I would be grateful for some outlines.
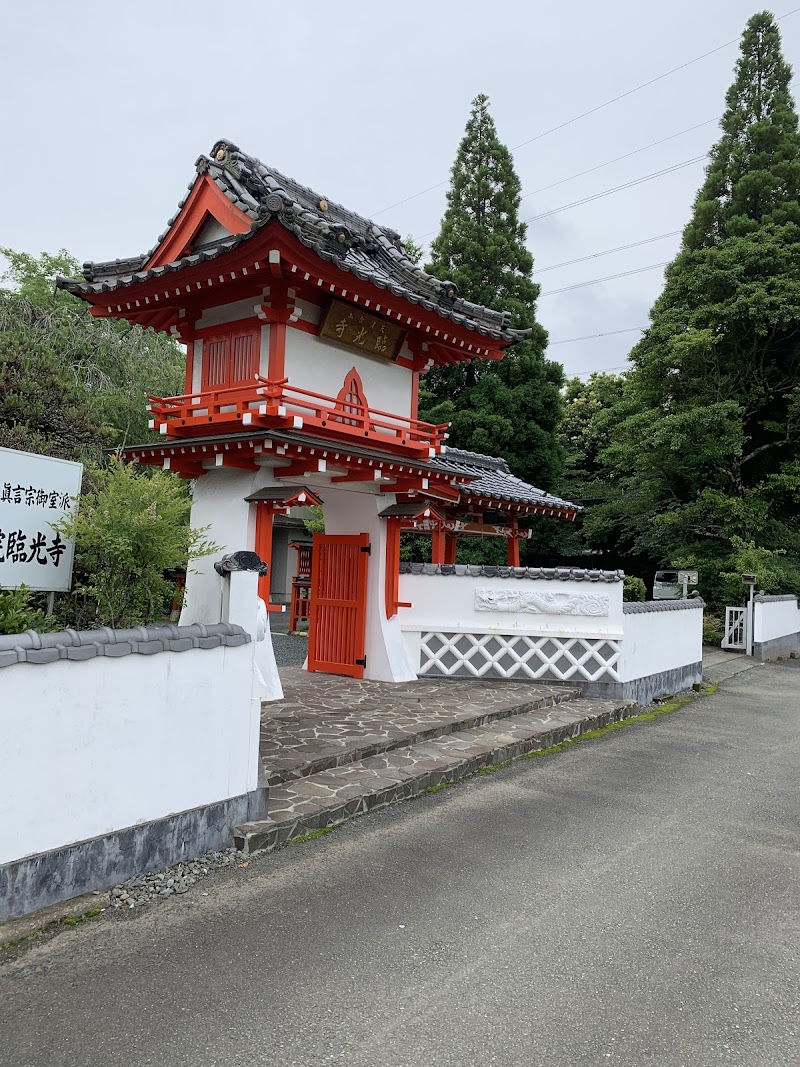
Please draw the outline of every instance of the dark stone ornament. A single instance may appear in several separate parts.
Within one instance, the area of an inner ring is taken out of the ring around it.
[[[256,552],[245,550],[241,550],[226,555],[214,564],[214,569],[221,577],[234,571],[257,571],[260,577],[264,577],[268,571],[268,565],[262,561]]]

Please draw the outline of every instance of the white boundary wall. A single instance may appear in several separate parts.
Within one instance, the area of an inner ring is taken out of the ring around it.
[[[523,570],[504,577],[466,571],[459,567],[457,573],[404,573],[400,575],[399,599],[414,605],[400,610],[401,627],[410,667],[420,676],[515,678],[580,684],[586,693],[633,698],[648,704],[654,697],[683,690],[702,680],[702,600],[623,605],[621,579],[613,572],[600,572],[600,579],[587,579],[586,572],[572,572],[577,577],[527,577]]]
[[[800,610],[797,599],[793,596],[755,596],[753,608],[753,653],[756,658],[764,660],[787,656],[800,651]]]
[[[47,664],[19,663],[0,670],[0,746],[4,767],[0,792],[0,864],[250,792],[258,786],[259,699],[252,696],[254,641],[243,645],[113,658],[102,655],[82,663],[65,660]]]
[[[687,677],[676,678],[671,686],[667,677],[677,672],[695,671],[698,676],[692,680],[700,683],[702,675],[703,605],[699,600],[683,601],[662,601],[626,605],[620,674],[622,682],[662,676],[668,684],[667,692],[676,692],[687,685],[677,686],[678,681],[687,682]]]
[[[488,677],[585,682],[619,682],[620,642],[623,636],[622,580],[532,579],[524,577],[494,577],[483,574],[404,574],[400,575],[399,600],[413,604],[411,608],[400,608],[400,622],[410,666],[420,676]]]

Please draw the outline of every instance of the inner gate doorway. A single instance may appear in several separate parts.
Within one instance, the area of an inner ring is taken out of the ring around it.
[[[362,678],[365,670],[366,610],[367,579],[370,549],[369,534],[337,535],[317,533],[313,538],[309,631],[308,670]]]

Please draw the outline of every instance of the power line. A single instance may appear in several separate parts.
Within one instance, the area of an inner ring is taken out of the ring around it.
[[[687,68],[718,52],[739,42],[739,36],[708,51],[622,93],[598,105],[536,135],[512,147],[513,152],[594,114],[630,96],[643,89],[659,82],[678,72]],[[372,218],[446,185],[448,181],[444,180],[434,184],[391,205],[371,213]],[[800,6],[776,18],[776,21],[781,21],[800,11]]]
[[[657,146],[696,130],[719,120],[720,116],[710,119],[658,140],[597,165],[532,191],[523,195],[520,200],[526,199],[537,194],[567,183],[578,178],[594,172],[631,157]]]
[[[628,328],[589,335],[552,341],[548,342],[548,347],[570,343],[585,341],[591,339],[601,338],[634,332],[643,332],[648,327],[637,327],[635,328]]]
[[[641,177],[581,199],[522,220],[525,223],[533,222],[613,194],[641,184],[667,174],[675,172],[708,158],[708,152],[674,165],[652,172]]]
[[[677,230],[620,246],[591,254],[568,261],[566,261],[541,268],[534,268],[534,276],[550,271],[577,264],[590,260],[663,240],[679,235],[683,231]]]
[[[666,266],[667,262],[663,262],[638,268],[632,270],[579,283],[553,290],[549,290],[541,294],[541,297],[550,296],[580,288],[616,279],[633,275]]]

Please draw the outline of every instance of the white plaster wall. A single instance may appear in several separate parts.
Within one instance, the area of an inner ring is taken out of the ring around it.
[[[399,608],[400,627],[405,631],[551,635],[555,637],[609,637],[615,640],[623,635],[622,582],[594,583],[579,581],[540,580],[459,575],[454,576],[401,574],[399,581],[399,601],[412,603],[412,608]],[[540,593],[601,595],[608,598],[608,616],[537,614],[475,610],[475,593],[477,589],[505,592],[530,591]]]
[[[619,673],[621,681],[628,681],[671,670],[700,662],[703,658],[702,643],[703,609],[698,608],[628,614],[624,616],[624,633]]]
[[[261,297],[251,297],[251,298],[204,309],[200,318],[195,321],[195,329],[203,329],[208,327],[230,323],[245,319],[249,319],[255,316],[254,306],[261,302]]]
[[[395,497],[391,495],[327,488],[324,491],[325,532],[329,534],[348,534],[369,533],[371,552],[368,567],[366,624],[366,647],[367,664],[365,679],[400,682],[415,680],[417,672],[409,662],[398,616],[387,620],[385,615],[386,522],[377,513],[395,502]]]
[[[757,602],[754,603],[754,642],[761,643],[790,635],[800,632],[800,613],[797,600]]]
[[[222,622],[222,598],[223,580],[214,570],[214,563],[227,553],[240,550],[253,550],[255,545],[255,507],[243,499],[264,486],[276,484],[271,468],[266,466],[255,472],[221,468],[212,470],[194,481],[190,523],[193,528],[209,528],[206,535],[219,546],[219,550],[211,555],[190,561],[187,573],[184,602],[179,624]]]
[[[196,339],[193,343],[192,387],[193,392],[199,392],[202,388],[202,371],[203,343],[201,339]]]
[[[335,398],[343,385],[347,373],[354,367],[362,379],[366,402],[371,408],[405,417],[411,417],[412,371],[383,359],[340,347],[303,331],[287,329],[285,371],[291,385]]]
[[[241,646],[110,658],[100,657],[83,662],[63,661],[45,665],[16,664],[0,670],[0,748],[4,767],[0,779],[0,863],[6,862],[245,793],[257,787],[260,701],[252,699],[254,642]]]

